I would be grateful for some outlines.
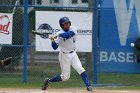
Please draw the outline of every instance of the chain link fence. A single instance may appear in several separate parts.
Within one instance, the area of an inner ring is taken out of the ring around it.
[[[78,52],[78,55],[82,63],[84,68],[86,68],[86,69],[92,84],[93,79],[95,84],[108,85],[139,85],[140,81],[139,80],[140,74],[109,72],[110,73],[102,72],[101,69],[105,67],[101,66],[100,58],[101,46],[100,47],[101,42],[98,40],[101,40],[100,35],[101,37],[101,18],[100,20],[101,15],[100,12],[102,8],[99,3],[98,1],[103,1],[101,0],[95,0],[96,2],[93,2],[94,0],[28,0],[28,5],[27,5],[23,2],[26,0],[1,0],[0,5],[0,13],[12,14],[13,15],[12,34],[12,44],[0,44],[0,87],[10,87],[15,86],[22,87],[24,82],[25,83],[27,84],[23,87],[31,87],[29,88],[35,87],[40,88],[43,82],[44,78],[48,78],[61,73],[60,66],[58,60],[58,52],[39,52],[35,50],[36,46],[35,45],[35,35],[31,31],[36,29],[36,21],[35,17],[36,17],[35,11],[53,11],[82,12],[86,13],[87,12],[91,12],[97,19],[93,20],[99,25],[93,25],[95,26],[91,28],[95,31],[94,34],[94,48],[92,48],[95,54],[93,59],[93,52],[88,53],[84,52]],[[77,72],[76,72],[73,68],[71,72],[71,76],[70,80],[65,82],[53,84],[50,86],[55,87],[77,87],[81,87],[85,86]],[[11,57],[11,62],[9,65],[5,65],[7,66],[2,65],[2,60]],[[25,18],[25,6],[29,7],[27,11],[28,15],[28,20],[23,19]],[[24,26],[26,22],[24,21],[27,21],[28,25],[28,30]],[[96,8],[92,8],[94,3],[96,3]],[[107,7],[106,12],[107,10],[111,11],[111,9]],[[0,19],[0,28],[2,28],[1,21]],[[94,70],[94,74],[95,78],[94,79],[93,77],[93,68]],[[25,51],[27,46],[27,56]],[[27,30],[27,36],[25,36],[26,30]],[[25,39],[27,39],[27,43],[26,45]],[[95,44],[98,42],[99,46]],[[93,65],[93,61],[94,59],[94,68]],[[4,42],[7,39],[3,39]],[[119,49],[115,51],[120,51]],[[98,10],[98,15],[97,12],[97,8]],[[108,25],[111,27],[111,24]],[[4,34],[5,33],[0,33],[0,34]],[[103,12],[106,14],[108,13]],[[111,39],[114,40],[114,38]]]
[[[22,65],[20,65],[23,61],[23,36],[23,24],[24,20],[23,15],[23,7],[20,6],[16,7],[16,0],[1,0],[0,5],[0,14],[1,12],[0,20],[1,30],[0,28],[1,39],[2,39],[4,43],[4,41],[8,41],[10,39],[6,38],[2,38],[2,36],[7,35],[7,36],[10,35],[3,32],[6,31],[7,28],[9,32],[9,24],[12,24],[12,32],[10,32],[10,34],[12,33],[12,44],[0,44],[1,49],[0,52],[0,63],[1,61],[0,70],[0,85],[3,86],[4,86],[10,83],[11,84],[16,84],[17,82],[21,82],[22,80],[23,69]],[[3,15],[6,15],[9,14],[13,15],[13,22],[11,21],[10,20],[8,25],[6,22],[6,18],[3,17]],[[7,65],[3,65],[3,60],[8,59],[6,58],[11,58],[11,63]],[[4,31],[2,31],[3,29]]]
[[[24,8],[25,10],[24,0],[1,0],[0,5],[0,13],[13,13],[13,18],[12,39],[12,44],[8,45],[2,44],[1,43],[0,60],[2,60],[8,57],[12,57],[12,61],[9,65],[1,67],[0,70],[0,85],[3,87],[15,85],[20,87],[23,83],[27,83],[25,84],[30,86],[27,87],[41,87],[41,86],[43,82],[44,78],[48,77],[48,78],[61,73],[60,66],[58,60],[58,52],[37,52],[35,49],[35,36],[36,35],[32,34],[32,30],[35,30],[35,11],[58,11],[79,12],[93,12],[93,1],[91,0],[28,0],[28,20],[24,20],[24,12],[25,14]],[[78,74],[74,69],[72,69],[71,74],[71,78],[69,81],[61,83],[61,84],[52,85],[52,86],[57,87],[67,87],[71,86],[76,87],[83,87],[84,85],[83,81],[82,80]],[[85,69],[86,68],[92,84],[92,81],[93,77],[92,72],[93,65],[92,60],[92,53],[86,53],[82,52],[81,54],[79,51],[78,55]],[[24,21],[28,21],[28,28],[27,37],[23,35],[25,35]],[[25,56],[24,52],[25,45],[27,48],[27,60],[23,60],[26,59],[26,54]],[[26,46],[25,44],[25,37],[28,41]],[[24,66],[26,62],[27,62],[26,68],[25,66]]]
[[[131,1],[124,0],[120,0],[120,2],[117,0],[110,0],[110,2],[107,1],[109,0],[99,0],[97,7],[98,7],[98,27],[97,36],[98,40],[97,59],[97,81],[96,83],[100,85],[111,86],[139,86],[140,84],[139,78],[140,78],[139,72],[138,72],[140,67],[139,63],[137,63],[135,58],[134,51],[132,47],[130,47],[130,43],[135,41],[137,36],[140,37],[136,34],[132,34],[135,33],[130,31],[138,31],[140,30],[136,29],[138,24],[137,25],[138,20],[138,19],[134,16],[139,15],[135,12],[140,9],[139,8],[138,6],[136,9],[134,8],[137,2],[138,4],[139,2],[140,1],[130,0]],[[132,15],[129,20],[127,13],[129,12],[131,14],[130,12],[132,12]],[[124,41],[126,38],[126,44],[122,43],[123,39]],[[126,34],[128,30],[128,34],[125,39],[125,32]],[[127,24],[130,20],[130,24],[128,25]],[[121,23],[122,27],[121,29],[120,25]],[[137,20],[133,20],[136,18]],[[127,27],[128,26],[128,29],[126,29]],[[133,25],[131,24],[132,22],[133,24]]]
[[[38,83],[41,87],[42,81],[43,83],[44,78],[49,78],[55,75],[61,74],[61,70],[58,59],[58,52],[39,52],[35,51],[35,47],[31,47],[28,51],[30,56],[29,62],[27,68],[28,66],[27,73],[28,81],[31,83],[35,83],[34,81],[38,82]],[[29,8],[29,35],[30,35],[29,39],[29,43],[33,46],[35,46],[35,37],[31,32],[34,28],[35,30],[35,11],[59,11],[76,12],[92,12],[92,8],[89,8],[88,3],[89,2],[83,3],[78,1],[82,1],[80,0],[71,0],[67,1],[63,0],[42,0],[42,2],[33,2],[29,4],[31,5]],[[83,87],[84,85],[83,81],[82,80],[78,74],[73,68],[71,72],[71,77],[68,81],[60,83],[61,84],[55,83],[57,84],[52,84],[52,86],[57,87],[71,87],[69,86],[78,87]],[[92,60],[87,59],[92,56],[92,53],[78,53],[78,57],[79,56],[81,61],[83,65],[87,70],[87,72],[90,76],[91,82],[92,84],[93,75],[92,68],[89,68],[89,66],[93,65]],[[75,2],[77,4],[72,4]],[[79,4],[80,3],[82,4]]]

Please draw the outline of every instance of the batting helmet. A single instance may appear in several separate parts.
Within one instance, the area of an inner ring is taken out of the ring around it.
[[[68,17],[62,17],[61,19],[60,17],[59,23],[61,28],[63,28],[63,24],[66,23],[70,23],[71,25],[71,23]]]

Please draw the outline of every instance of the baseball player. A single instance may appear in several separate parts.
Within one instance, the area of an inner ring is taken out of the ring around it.
[[[61,30],[54,35],[51,35],[50,34],[49,39],[52,40],[52,47],[55,51],[58,47],[58,46],[60,47],[59,58],[59,60],[61,68],[62,73],[60,75],[52,77],[53,78],[46,79],[45,78],[44,83],[42,87],[42,90],[46,90],[46,89],[49,85],[49,84],[54,82],[65,81],[69,79],[70,77],[71,66],[77,71],[82,78],[87,88],[87,90],[92,92],[93,90],[91,86],[90,82],[88,78],[84,68],[83,68],[81,63],[79,59],[75,50],[75,45],[77,33],[77,28],[73,26],[71,26],[71,23],[68,17],[62,17],[62,19],[61,17],[59,21],[60,27],[63,29]]]

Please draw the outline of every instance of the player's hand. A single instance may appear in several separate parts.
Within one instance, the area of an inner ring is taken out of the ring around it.
[[[54,41],[54,35],[49,35],[49,37],[48,38],[53,41]]]
[[[49,39],[53,41],[55,41],[53,40],[57,38],[57,35],[49,35]]]

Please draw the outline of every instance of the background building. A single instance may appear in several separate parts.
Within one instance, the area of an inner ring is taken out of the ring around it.
[[[30,0],[28,1],[30,5],[41,5],[46,6],[44,5],[51,6],[64,6],[69,7],[67,6],[81,7],[87,7],[88,5],[88,0]],[[24,0],[20,0],[20,3],[24,2],[22,1]]]

